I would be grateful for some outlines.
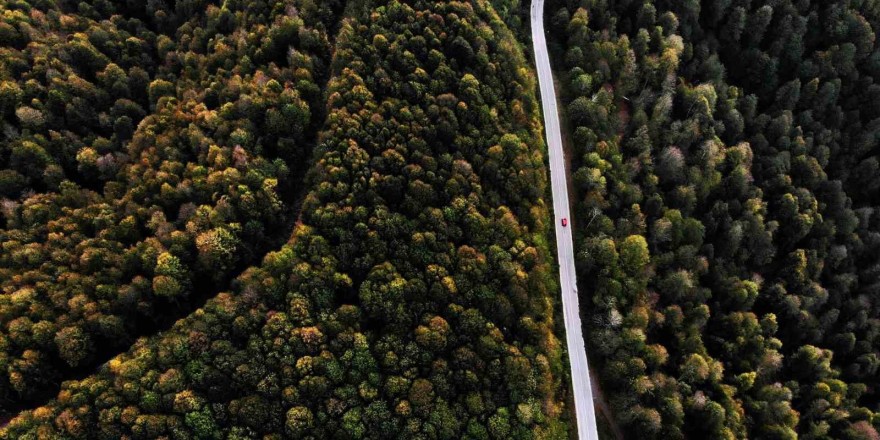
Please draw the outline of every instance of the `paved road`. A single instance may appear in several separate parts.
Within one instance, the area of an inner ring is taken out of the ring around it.
[[[560,272],[560,283],[566,332],[566,341],[568,349],[579,440],[598,440],[593,397],[580,317],[571,229],[571,223],[568,228],[561,225],[561,219],[570,217],[565,165],[555,91],[545,37],[543,20],[544,0],[532,0],[531,13],[532,37],[540,88],[549,156],[557,249]]]

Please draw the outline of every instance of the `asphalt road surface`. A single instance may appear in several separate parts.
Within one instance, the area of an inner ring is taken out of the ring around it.
[[[540,87],[550,165],[555,231],[560,274],[560,282],[571,377],[572,381],[578,433],[579,440],[598,440],[596,421],[590,377],[580,317],[571,229],[571,223],[566,227],[562,227],[562,218],[569,219],[570,213],[565,165],[555,91],[546,43],[543,19],[544,0],[532,0],[531,9],[532,38]]]

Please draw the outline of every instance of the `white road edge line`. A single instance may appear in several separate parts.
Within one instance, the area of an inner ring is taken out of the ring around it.
[[[549,157],[554,215],[554,225],[558,254],[564,320],[574,398],[578,436],[579,440],[599,440],[598,436],[591,383],[580,317],[571,229],[571,225],[565,227],[561,227],[561,219],[570,217],[565,167],[556,97],[547,48],[543,20],[544,0],[532,0],[531,9],[532,38],[540,89]]]

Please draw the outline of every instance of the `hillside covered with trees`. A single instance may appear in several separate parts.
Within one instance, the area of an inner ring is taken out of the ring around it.
[[[0,410],[9,411],[50,396],[62,380],[89,370],[130,345],[138,336],[169,325],[285,239],[296,215],[294,207],[305,165],[299,158],[310,153],[324,111],[319,83],[323,83],[331,51],[326,32],[333,20],[313,10],[291,15],[292,5],[242,4],[177,6],[176,10],[134,5],[115,8],[110,2],[81,3],[75,14],[48,1],[42,9],[20,1],[0,5],[4,11],[0,113],[5,120],[0,147],[0,184],[3,194],[0,266]]]
[[[570,130],[577,203],[578,261],[590,337],[588,344],[619,423],[627,434],[644,438],[877,439],[878,435],[878,376],[880,340],[878,184],[878,130],[880,126],[880,52],[875,34],[880,24],[880,5],[870,1],[615,1],[557,1],[546,11],[555,42]]]
[[[45,182],[43,170],[12,177],[26,189],[6,204],[4,254],[4,331],[11,410],[36,387],[20,383],[50,384],[102,359],[78,355],[114,336],[116,345],[150,328],[170,307],[185,309],[188,296],[212,293],[204,305],[163,332],[138,339],[131,348],[80,379],[64,382],[55,400],[18,414],[0,433],[2,438],[497,438],[565,438],[563,347],[557,339],[546,192],[546,171],[533,80],[516,39],[488,2],[366,1],[331,9],[298,0],[265,5],[260,2],[234,2],[165,14],[162,22],[136,23],[154,32],[157,57],[139,106],[143,114],[129,140],[100,128],[76,136],[83,144],[68,165],[62,152],[41,146],[44,168],[59,167],[58,189]],[[24,93],[29,80],[11,81],[16,102],[43,102]],[[272,249],[275,231],[287,229],[290,241]],[[43,130],[70,125],[69,120],[46,117]],[[13,134],[38,139],[50,137],[24,128]],[[332,53],[328,86],[320,84]],[[104,170],[107,154],[115,160],[112,174]],[[297,187],[305,188],[301,209],[297,210]]]
[[[149,0],[0,0],[0,439],[568,439],[574,435],[553,245],[547,166],[529,44],[529,0]],[[880,3],[873,0],[548,0],[546,17],[570,162],[576,257],[587,350],[614,419],[628,439],[880,439],[880,86]]]

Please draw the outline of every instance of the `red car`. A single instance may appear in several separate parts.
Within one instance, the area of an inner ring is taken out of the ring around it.
[[[561,222],[563,227],[567,227],[568,222],[567,218],[562,218]]]

